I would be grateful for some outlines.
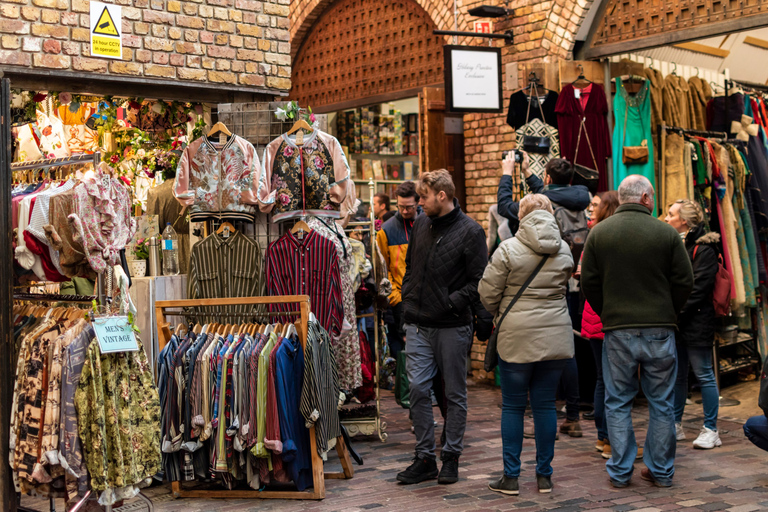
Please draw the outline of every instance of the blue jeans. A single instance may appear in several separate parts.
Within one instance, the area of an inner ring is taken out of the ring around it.
[[[716,430],[719,407],[719,393],[713,363],[713,353],[711,347],[690,347],[677,343],[678,372],[675,387],[675,423],[681,423],[688,389],[688,371],[689,361],[695,375],[700,384],[702,397],[704,416],[704,426],[712,430]]]
[[[760,415],[749,418],[743,427],[745,435],[752,443],[763,450],[768,451],[768,418],[764,415]]]
[[[537,456],[536,474],[550,477],[553,471],[551,465],[554,455],[554,447],[557,430],[557,419],[555,403],[557,386],[567,360],[554,360],[523,364],[509,363],[499,359],[499,366],[502,395],[502,423],[501,428],[503,447],[504,475],[510,478],[516,478],[520,475],[521,463],[520,456],[522,451],[524,415],[529,395],[534,421]]]
[[[603,349],[603,374],[606,391],[606,418],[613,457],[605,465],[610,478],[620,484],[629,483],[633,470],[633,463],[637,454],[637,446],[631,418],[632,403],[639,389],[637,376],[639,367],[642,387],[648,402],[650,416],[643,459],[654,478],[662,484],[670,484],[674,473],[674,463],[676,444],[674,424],[673,394],[677,367],[674,330],[666,328],[634,328],[609,331],[605,337]]]
[[[563,394],[566,402],[566,419],[570,421],[579,421],[580,417],[580,412],[579,405],[580,401],[579,388],[579,379],[577,362],[575,357],[565,360],[566,364],[563,370],[560,383],[562,387]]]
[[[603,341],[599,339],[589,339],[594,356],[596,368],[596,381],[594,395],[594,420],[598,435],[598,440],[609,440],[605,412],[605,386],[603,378],[602,361]]]

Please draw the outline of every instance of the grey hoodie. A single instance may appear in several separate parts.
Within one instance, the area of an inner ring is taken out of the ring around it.
[[[568,245],[562,241],[557,223],[553,215],[546,211],[537,210],[528,214],[521,222],[516,236],[502,242],[485,271],[478,288],[480,299],[487,310],[498,320],[511,300],[539,263],[544,253],[551,256],[499,327],[498,352],[502,360],[512,363],[524,363],[571,358],[574,353],[573,333],[565,296],[567,282],[573,271],[574,263]]]

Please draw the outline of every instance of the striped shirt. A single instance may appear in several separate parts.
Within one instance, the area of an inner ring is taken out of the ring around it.
[[[227,238],[215,233],[195,244],[191,252],[188,282],[188,298],[195,299],[225,298],[261,296],[263,291],[261,250],[257,242],[238,231]],[[205,319],[199,318],[196,320],[202,323],[220,321],[222,317],[216,315],[223,312],[238,313],[258,311],[261,307],[249,305],[237,305],[233,306],[211,306],[201,307],[200,311],[211,311],[211,317]],[[246,317],[231,319],[235,322],[244,322]]]
[[[338,258],[335,246],[331,241],[313,230],[300,241],[289,231],[270,245],[267,251],[266,260],[267,292],[270,296],[289,295],[309,295],[312,310],[323,327],[334,336],[338,336],[341,331],[343,319],[343,308],[341,282]],[[270,305],[270,311],[290,311],[296,307],[291,304]],[[286,317],[278,320],[285,321]]]
[[[318,453],[324,459],[331,446],[331,441],[341,435],[340,425],[337,404],[339,393],[339,379],[335,359],[330,345],[331,341],[327,332],[315,322],[309,322],[304,358],[304,379],[301,392],[300,411],[305,420],[305,424],[308,429],[314,424]]]

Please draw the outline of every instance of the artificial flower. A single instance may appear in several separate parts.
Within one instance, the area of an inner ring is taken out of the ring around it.
[[[285,122],[287,119],[287,113],[284,109],[280,108],[277,108],[275,115],[278,120],[281,121]]]
[[[152,111],[157,114],[161,114],[164,110],[162,102],[155,102],[152,106]]]
[[[203,115],[204,110],[202,104],[196,104],[194,107],[194,109],[197,115]]]
[[[61,104],[64,105],[70,104],[72,100],[72,94],[67,92],[63,92],[58,95],[58,99]]]
[[[45,93],[38,93],[33,97],[33,101],[37,103],[39,103],[43,101],[47,98],[47,94]]]

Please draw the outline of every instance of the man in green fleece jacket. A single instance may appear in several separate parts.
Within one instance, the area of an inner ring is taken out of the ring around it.
[[[649,180],[639,175],[631,175],[622,182],[618,191],[621,205],[614,215],[596,225],[588,237],[584,249],[581,273],[581,286],[587,300],[602,320],[605,337],[603,348],[603,370],[606,392],[606,414],[612,457],[605,466],[614,487],[626,487],[630,482],[637,450],[631,416],[632,402],[638,391],[638,366],[643,390],[648,400],[650,417],[643,458],[647,468],[641,471],[642,478],[664,488],[672,484],[676,443],[674,421],[673,395],[677,368],[675,344],[675,331],[678,313],[685,304],[693,284],[693,273],[689,258],[679,234],[667,224],[651,216],[654,203],[654,190]]]

